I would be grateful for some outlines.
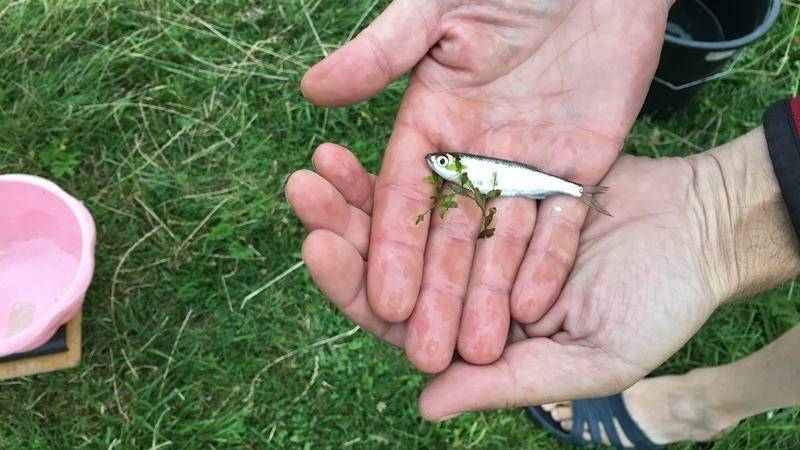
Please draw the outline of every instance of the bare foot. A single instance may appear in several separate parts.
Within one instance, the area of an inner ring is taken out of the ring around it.
[[[713,440],[736,426],[739,419],[730,416],[729,409],[725,405],[715,403],[712,398],[713,387],[712,372],[702,369],[698,369],[683,375],[654,377],[641,380],[623,393],[623,400],[633,420],[651,441],[657,444],[665,444],[683,441],[694,441],[701,442]],[[541,405],[565,431],[571,432],[573,414],[571,401]],[[634,447],[617,423],[617,432],[624,446]],[[592,440],[587,424],[583,432],[583,439],[588,443]],[[611,445],[601,422],[602,442],[606,445]]]

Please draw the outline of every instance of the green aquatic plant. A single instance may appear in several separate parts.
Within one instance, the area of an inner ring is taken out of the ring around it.
[[[449,209],[458,207],[455,196],[460,195],[473,200],[481,210],[483,218],[482,229],[477,238],[491,238],[494,234],[495,228],[491,227],[496,211],[496,207],[487,207],[487,200],[501,196],[501,191],[494,188],[497,184],[496,173],[493,180],[493,189],[484,194],[472,183],[465,171],[465,167],[457,157],[449,169],[459,172],[460,184],[452,183],[448,186],[450,190],[445,190],[445,180],[436,173],[424,178],[425,182],[433,186],[435,190],[434,195],[430,197],[433,201],[431,208],[416,217],[416,224],[421,223],[427,214],[437,210],[442,220]]]

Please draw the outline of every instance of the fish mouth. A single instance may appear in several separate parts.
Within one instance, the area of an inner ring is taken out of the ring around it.
[[[441,154],[438,153],[430,153],[425,156],[425,159],[427,163],[431,169],[435,169],[435,158]]]

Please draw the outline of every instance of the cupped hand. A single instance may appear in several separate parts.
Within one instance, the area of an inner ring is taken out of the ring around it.
[[[720,266],[711,252],[716,211],[723,211],[704,198],[720,196],[718,186],[706,175],[700,182],[695,175],[696,159],[670,158],[652,159],[621,156],[602,183],[611,187],[606,202],[616,216],[590,215],[582,233],[573,270],[555,305],[536,323],[513,335],[499,360],[489,365],[475,365],[458,360],[429,383],[419,400],[422,416],[432,421],[468,411],[593,397],[619,392],[645,376],[678,349],[702,325],[728,291],[718,283]],[[287,196],[299,217],[311,232],[303,245],[303,257],[316,284],[351,319],[380,338],[400,347],[407,345],[410,324],[386,322],[374,313],[367,300],[365,273],[373,189],[370,177],[346,149],[326,144],[315,153],[314,162],[320,175],[305,170],[292,175],[287,186]],[[705,220],[712,220],[711,230]]]
[[[375,186],[365,295],[376,318],[393,323],[407,323],[404,347],[411,361],[424,372],[440,372],[449,365],[457,342],[460,355],[471,363],[493,363],[502,353],[511,317],[522,323],[535,323],[551,308],[573,264],[586,207],[576,200],[559,197],[536,204],[525,199],[496,199],[496,234],[490,239],[477,241],[481,219],[479,210],[463,202],[443,220],[433,218],[417,225],[414,217],[429,208],[432,189],[422,181],[429,172],[423,156],[437,150],[470,152],[526,162],[583,184],[595,184],[612,164],[640,108],[658,60],[669,2],[662,0],[490,0],[479,2],[464,0],[395,0],[373,23],[349,43],[312,68],[303,79],[302,91],[314,104],[339,107],[366,99],[414,67]]]

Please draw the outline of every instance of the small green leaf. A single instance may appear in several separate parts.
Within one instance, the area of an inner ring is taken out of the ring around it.
[[[486,205],[485,204],[485,200],[483,196],[479,191],[475,191],[475,197],[474,199],[478,205],[481,210],[484,210]]]
[[[209,231],[208,239],[212,241],[221,241],[226,239],[230,237],[234,234],[235,229],[233,225],[228,223],[223,223],[215,226]]]
[[[484,222],[484,227],[488,227],[492,222],[495,214],[496,213],[496,209],[497,208],[493,207],[489,209],[489,213],[486,216]]]
[[[68,145],[68,140],[65,138],[51,140],[50,144],[42,150],[40,154],[41,161],[57,179],[67,175],[75,175],[75,169],[80,165],[80,154],[75,147]]]
[[[438,191],[440,190],[444,180],[438,175],[438,174],[434,173],[429,176],[424,178],[425,182],[431,185]]]
[[[445,215],[448,210],[448,209],[446,206],[442,205],[439,206],[439,210],[440,218],[443,219],[444,219]]]
[[[479,191],[472,181],[468,178],[467,179],[465,184],[466,186],[466,188],[474,193],[478,193]]]
[[[239,242],[232,242],[228,247],[228,254],[235,259],[247,259],[252,257],[253,253],[251,249],[243,244]]]
[[[478,236],[479,239],[488,238],[492,237],[494,234],[495,228],[488,228],[481,231],[481,232]]]
[[[448,209],[453,208],[458,208],[458,205],[456,201],[452,200],[447,200],[441,205]]]
[[[178,118],[178,123],[181,128],[186,129],[190,127],[195,123],[194,119],[190,117],[183,116]]]
[[[500,196],[501,194],[501,190],[497,189],[493,189],[486,194],[486,197],[491,199],[492,198],[496,198]]]
[[[462,173],[466,171],[467,167],[459,160],[461,159],[457,157],[455,160],[446,166],[446,169],[460,173]]]

